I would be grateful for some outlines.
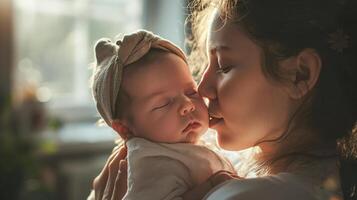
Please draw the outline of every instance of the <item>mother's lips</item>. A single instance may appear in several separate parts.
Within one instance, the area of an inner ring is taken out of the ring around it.
[[[209,122],[209,127],[213,127],[222,121],[223,121],[223,118],[210,117]]]

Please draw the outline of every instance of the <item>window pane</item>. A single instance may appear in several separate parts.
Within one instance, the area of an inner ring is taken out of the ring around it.
[[[16,38],[17,62],[20,72],[25,77],[21,77],[22,79],[29,79],[38,83],[41,85],[46,85],[52,91],[53,97],[64,95],[73,92],[73,87],[74,75],[72,71],[74,64],[74,40],[73,17],[55,16],[38,13],[31,14],[24,12],[19,12],[16,21],[21,23],[16,23]],[[37,74],[37,76],[32,75]]]
[[[49,105],[53,105],[61,107],[86,106],[93,107],[88,81],[91,74],[89,67],[90,62],[94,60],[93,51],[93,46],[96,40],[102,37],[107,37],[112,38],[120,32],[128,32],[142,27],[142,0],[133,0],[129,1],[119,0],[68,0],[64,1],[60,0],[26,0],[28,1],[17,0],[15,3],[15,35],[16,51],[17,77],[16,79],[18,88],[28,85],[29,82],[35,83],[35,85],[43,96],[47,96],[50,101]]]

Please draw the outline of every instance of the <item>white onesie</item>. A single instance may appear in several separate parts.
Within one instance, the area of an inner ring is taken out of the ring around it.
[[[205,146],[183,143],[171,144],[151,142],[145,139],[139,138],[132,138],[127,142],[128,152],[128,191],[124,198],[126,200],[179,200],[184,193],[195,186],[203,182],[217,171],[224,170],[233,172],[234,170],[230,162]]]

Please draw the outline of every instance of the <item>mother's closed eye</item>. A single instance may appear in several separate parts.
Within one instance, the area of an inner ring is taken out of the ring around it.
[[[221,66],[223,67],[219,67],[216,71],[216,73],[228,73],[232,68],[232,66]]]
[[[198,96],[198,92],[195,90],[193,90],[186,93],[188,94],[186,95],[191,96]]]

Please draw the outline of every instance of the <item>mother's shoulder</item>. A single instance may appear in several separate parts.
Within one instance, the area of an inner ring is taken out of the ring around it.
[[[315,199],[313,191],[307,180],[307,182],[301,177],[297,175],[290,173],[281,173],[276,175],[256,178],[240,179],[233,180],[227,181],[216,187],[211,190],[211,192],[206,195],[205,199],[210,200],[222,199],[223,200],[232,200],[247,199],[252,200],[259,199],[272,200],[281,199],[298,200],[302,199],[309,200]]]

